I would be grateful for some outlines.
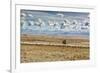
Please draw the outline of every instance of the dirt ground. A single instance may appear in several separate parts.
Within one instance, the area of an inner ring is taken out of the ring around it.
[[[44,41],[48,42],[47,41],[51,43],[58,43],[63,44],[62,41],[65,40],[67,41],[66,44],[68,43],[73,44],[71,43],[81,45],[86,45],[86,47],[81,47],[83,46],[78,47],[66,46],[61,46],[57,45],[57,46],[52,45],[54,46],[50,45],[45,45],[29,44],[21,44],[21,50],[20,48],[21,52],[20,50],[21,58],[21,63],[37,62],[41,62],[54,61],[67,61],[72,60],[70,61],[77,60],[88,60],[89,58],[89,40],[87,39],[82,38],[78,37],[80,38],[76,37],[78,38],[73,37],[75,38],[69,37],[62,37],[64,38],[60,37],[54,37],[38,36],[25,36],[27,35],[21,37],[21,41],[26,42],[26,41],[31,42],[40,41]]]

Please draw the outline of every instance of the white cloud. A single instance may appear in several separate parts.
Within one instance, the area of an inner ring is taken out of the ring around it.
[[[64,17],[64,14],[60,13],[57,13],[57,16]]]

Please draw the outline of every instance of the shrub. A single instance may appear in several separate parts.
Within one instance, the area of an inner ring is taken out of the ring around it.
[[[65,44],[66,44],[66,40],[63,40],[62,43]]]

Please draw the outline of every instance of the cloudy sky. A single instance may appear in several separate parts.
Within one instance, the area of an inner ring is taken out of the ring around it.
[[[27,29],[29,32],[30,28],[33,33],[36,32],[36,34],[39,30],[43,32],[40,33],[44,33],[44,31],[47,31],[48,34],[48,31],[53,31],[50,33],[54,33],[55,31],[57,32],[58,30],[60,34],[62,31],[65,32],[73,32],[71,31],[76,32],[81,32],[81,33],[85,32],[89,33],[89,26],[85,26],[85,23],[89,23],[89,13],[81,12],[68,12],[52,11],[45,11],[29,10],[21,10],[21,23],[23,20],[23,24],[22,28],[23,26],[22,30],[26,31]],[[54,26],[48,26],[49,22],[50,21],[51,21],[51,25],[56,24],[54,28]],[[66,23],[63,21],[68,20],[65,22],[69,21],[69,23]],[[38,27],[42,25],[45,25],[41,27]],[[74,24],[74,25],[71,24],[75,23]],[[67,26],[64,26],[65,25]]]

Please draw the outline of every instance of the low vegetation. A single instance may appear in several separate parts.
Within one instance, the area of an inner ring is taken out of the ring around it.
[[[33,36],[32,35],[30,39],[29,37],[31,36],[24,37],[26,36],[22,37],[21,36],[21,41],[22,41],[26,42],[24,41],[33,42],[38,40],[39,41],[43,40],[41,41],[48,41],[52,43],[53,42],[65,44],[69,43],[73,43],[78,44],[76,43],[80,44],[84,44],[87,46],[85,47],[80,47],[64,46],[58,46],[44,45],[28,44],[21,44],[21,63],[37,62],[41,62],[52,61],[67,61],[82,60],[88,60],[89,58],[89,46],[86,45],[89,45],[89,41],[86,39],[78,39],[80,38],[74,39],[76,38],[72,39],[68,38],[69,37],[65,38],[59,38],[55,37],[57,38],[53,37],[55,38],[52,37],[52,40],[50,37],[46,37],[45,35],[45,37],[41,37],[37,36],[38,37]],[[34,37],[36,38],[33,38]],[[75,41],[76,40],[78,41]]]

